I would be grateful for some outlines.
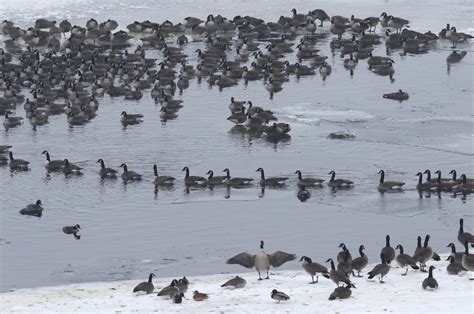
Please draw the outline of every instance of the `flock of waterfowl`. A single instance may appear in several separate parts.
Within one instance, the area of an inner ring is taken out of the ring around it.
[[[361,272],[365,272],[370,260],[365,253],[365,245],[360,245],[358,249],[360,256],[353,257],[346,245],[342,242],[339,246],[341,250],[335,259],[330,258],[326,260],[330,268],[314,261],[309,256],[302,256],[300,260],[303,270],[311,276],[311,284],[318,284],[318,274],[334,282],[338,286],[329,294],[329,300],[346,299],[352,295],[352,289],[356,287],[356,278],[362,278]],[[380,283],[384,283],[384,278],[391,272],[393,260],[403,271],[400,276],[407,276],[410,268],[415,271],[428,272],[428,276],[421,282],[421,287],[426,290],[438,290],[439,284],[433,275],[434,265],[426,265],[433,260],[438,262],[441,258],[429,245],[430,235],[426,235],[423,244],[421,235],[417,239],[417,245],[413,255],[406,254],[403,247],[400,243],[393,249],[390,235],[386,235],[386,245],[381,249],[380,256],[381,262],[373,267],[367,274],[368,281],[378,277]],[[255,268],[258,274],[258,280],[262,280],[262,273],[267,275],[264,279],[269,279],[269,272],[272,267],[277,267],[296,259],[296,255],[280,251],[268,255],[264,250],[264,241],[260,241],[260,250],[255,255],[244,252],[236,255],[227,260],[227,264],[237,264],[249,269]],[[469,245],[474,248],[474,236],[470,233],[464,231],[464,220],[460,218],[457,239],[464,247],[464,252],[457,252],[454,242],[447,245],[452,250],[447,259],[450,261],[446,269],[448,275],[458,275],[468,272],[474,272],[474,254],[469,252]],[[173,279],[170,284],[160,289],[156,295],[168,299],[181,304],[191,282],[184,276],[182,279]],[[155,274],[151,273],[147,281],[140,283],[133,289],[133,293],[152,294],[155,289],[153,282]],[[238,275],[221,284],[221,288],[239,289],[246,286],[247,281]],[[284,292],[273,289],[270,294],[271,298],[277,301],[287,301],[291,298]],[[192,297],[196,301],[203,301],[209,298],[208,294],[195,290]]]

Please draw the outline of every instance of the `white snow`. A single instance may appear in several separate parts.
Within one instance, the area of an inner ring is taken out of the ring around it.
[[[147,295],[134,295],[131,290],[142,280],[100,283],[90,283],[19,290],[0,294],[0,313],[40,313],[63,312],[96,313],[164,312],[198,313],[203,312],[234,312],[243,313],[272,312],[315,313],[338,312],[385,312],[426,313],[430,312],[457,313],[473,313],[474,281],[469,280],[470,273],[460,276],[449,276],[446,271],[446,256],[442,256],[442,261],[429,263],[436,266],[434,276],[440,285],[437,291],[426,291],[422,289],[421,284],[428,274],[410,270],[407,276],[401,276],[404,270],[393,266],[383,284],[378,281],[368,281],[366,277],[352,279],[356,286],[350,299],[329,301],[328,297],[336,286],[333,282],[320,276],[318,284],[308,284],[311,278],[303,270],[283,271],[271,271],[270,280],[258,281],[256,271],[239,275],[247,280],[246,288],[233,290],[220,288],[220,285],[235,275],[224,274],[197,277],[187,276],[191,283],[182,304],[175,304],[168,300],[157,297],[155,293]],[[278,303],[269,297],[273,288],[286,293],[292,298],[287,302]],[[210,295],[207,301],[197,302],[192,299],[192,293],[195,289]],[[162,278],[158,276],[155,281],[155,292],[170,283],[171,278]],[[369,271],[373,265],[369,265],[365,271]],[[144,281],[149,275],[143,274]]]

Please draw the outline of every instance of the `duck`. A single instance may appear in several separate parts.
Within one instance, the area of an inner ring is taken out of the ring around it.
[[[207,184],[211,186],[223,185],[225,184],[224,180],[225,181],[227,177],[225,176],[214,176],[214,174],[212,170],[209,170],[206,174],[208,175],[207,182]]]
[[[346,285],[351,284],[350,280],[347,274],[344,272],[340,270],[336,270],[333,259],[330,258],[325,262],[330,263],[331,267],[331,269],[329,273],[331,281],[332,280],[339,288],[339,282],[342,282],[346,284]]]
[[[228,186],[235,187],[242,187],[247,186],[252,184],[253,178],[235,177],[231,177],[229,168],[225,168],[222,172],[226,172],[226,178],[224,181]]]
[[[11,150],[9,153],[9,157],[10,161],[9,162],[9,166],[11,170],[20,171],[27,171],[29,170],[29,166],[28,166],[30,162],[27,161],[22,159],[15,159]]]
[[[328,173],[329,174],[331,175],[331,178],[327,185],[333,188],[349,188],[353,186],[353,181],[337,178],[339,179],[335,179],[336,174],[333,170]]]
[[[101,164],[101,168],[99,173],[101,178],[103,179],[108,178],[116,178],[117,171],[114,169],[105,167],[105,163],[103,159],[98,159],[97,162]]]
[[[329,299],[330,300],[342,299],[346,299],[350,297],[352,293],[351,288],[356,288],[354,284],[350,283],[352,284],[347,284],[346,286],[336,287],[332,293],[330,294]]]
[[[122,111],[121,116],[122,116],[120,120],[123,125],[129,125],[138,124],[142,122],[143,115],[141,114],[129,114],[125,111]]]
[[[352,260],[352,268],[353,270],[357,270],[358,272],[357,276],[354,273],[354,276],[359,277],[363,277],[360,274],[360,273],[368,264],[368,257],[364,252],[365,248],[364,245],[360,245],[359,250],[359,252],[360,256]]]
[[[148,294],[153,293],[154,289],[154,286],[152,281],[155,276],[155,274],[154,273],[150,273],[147,281],[139,283],[133,290],[133,293],[140,292],[145,292],[145,294]]]
[[[464,232],[464,220],[461,218],[459,221],[459,229],[457,238],[459,242],[463,244],[467,241],[472,246],[474,246],[474,235],[468,232]]]
[[[378,174],[380,174],[380,180],[377,188],[378,188],[379,191],[396,191],[394,190],[400,191],[405,183],[401,182],[393,181],[384,181],[385,175],[385,174],[384,170],[380,170]]]
[[[395,249],[399,249],[401,251],[400,252],[395,259],[399,266],[403,268],[408,267],[406,266],[411,266],[413,269],[418,270],[419,268],[416,264],[415,260],[409,255],[408,254],[404,254],[404,250],[402,245],[398,244]],[[406,272],[401,276],[406,276],[408,271],[408,268],[406,268]]]
[[[313,284],[318,283],[318,273],[322,274],[324,277],[330,279],[330,278],[327,267],[318,263],[314,262],[312,262],[311,258],[310,258],[306,256],[302,256],[300,260],[300,262],[304,262],[302,264],[303,269],[311,276],[312,280],[309,284]],[[314,281],[314,276],[316,276],[316,281]]]
[[[64,226],[63,229],[62,227],[63,233],[67,234],[71,234],[78,240],[82,237],[78,234],[81,228],[79,224],[75,224],[77,225],[69,226]]]
[[[174,184],[175,178],[171,176],[160,176],[159,177],[157,168],[158,169],[156,164],[153,165],[154,177],[154,183],[156,186],[161,185],[169,186]]]
[[[430,260],[433,256],[433,252],[432,248],[428,246],[429,238],[430,240],[430,235],[426,235],[423,247],[420,248],[416,251],[414,257],[413,255],[413,260],[418,263],[420,263],[420,269],[422,272],[426,272],[426,270],[424,270],[427,261]]]
[[[178,281],[175,279],[173,279],[170,285],[167,286],[161,289],[157,294],[157,296],[165,297],[169,297],[169,299],[173,299],[175,295],[179,294],[181,293],[178,287],[177,286]]]
[[[308,177],[302,178],[302,174],[300,170],[296,170],[295,174],[297,174],[298,178],[298,184],[299,186],[312,187],[321,187],[323,182],[324,182],[324,179],[314,178]]]
[[[368,271],[368,278],[372,280],[375,276],[379,275],[379,282],[384,284],[383,277],[387,275],[390,270],[390,266],[388,261],[383,254],[382,252],[380,256],[381,258],[381,263],[376,265],[369,273]]]
[[[461,273],[466,271],[466,270],[462,265],[460,262],[456,261],[454,257],[451,255],[447,257],[446,261],[448,261],[450,262],[447,267],[447,271],[449,275],[458,275]]]
[[[70,163],[68,159],[64,159],[63,161],[64,165],[62,169],[63,172],[66,176],[71,175],[82,175],[82,172],[79,170],[83,169],[79,167],[78,166],[71,163]]]
[[[33,216],[40,217],[42,216],[42,213],[44,209],[42,204],[41,200],[37,200],[34,204],[29,204],[24,208],[20,210],[20,214],[23,215]]]
[[[474,255],[469,253],[469,245],[468,241],[465,241],[464,244],[465,250],[464,255],[462,259],[462,266],[468,271],[474,272]],[[473,280],[472,278],[469,280]]]
[[[430,266],[429,270],[429,274],[427,278],[426,277],[422,283],[422,285],[423,289],[427,290],[428,289],[434,290],[438,289],[438,283],[434,277],[433,276],[433,271],[435,268],[435,266]]]
[[[279,291],[275,289],[273,289],[271,293],[271,298],[278,301],[279,304],[282,301],[288,301],[290,298],[287,294],[281,291]]]
[[[208,294],[199,292],[200,291],[196,290],[193,293],[193,300],[198,301],[203,301],[208,299],[209,298]]]
[[[264,250],[264,243],[263,239],[260,243],[260,250],[257,254],[253,255],[245,252],[238,254],[231,258],[227,260],[226,264],[237,264],[243,266],[247,268],[251,268],[255,267],[259,277],[258,280],[262,280],[261,273],[265,271],[267,275],[265,279],[269,279],[269,270],[271,266],[278,267],[285,263],[296,259],[296,255],[287,253],[281,251],[277,251],[272,254],[266,254]]]
[[[243,288],[246,286],[246,281],[245,279],[238,276],[235,277],[227,281],[223,284],[222,283],[221,287],[230,287],[234,289],[238,289]]]
[[[260,172],[261,176],[260,183],[261,186],[280,187],[284,185],[286,180],[289,178],[287,177],[274,177],[266,178],[264,172],[263,168],[259,168],[255,171],[258,172]]]
[[[402,89],[400,89],[396,92],[383,94],[383,98],[388,99],[396,100],[401,101],[409,99],[409,94],[406,92],[402,91]]]
[[[133,181],[140,181],[142,178],[143,177],[139,174],[133,171],[129,171],[128,168],[128,166],[124,163],[123,162],[120,166],[122,169],[123,167],[123,172],[121,176],[124,182]]]
[[[202,186],[207,184],[207,179],[201,176],[190,176],[189,173],[189,169],[186,165],[185,167],[183,167],[182,171],[185,171],[185,175],[184,182],[186,186]]]
[[[51,161],[49,152],[46,150],[45,150],[41,153],[44,154],[46,156],[46,160],[47,162],[45,166],[48,172],[61,172],[63,169],[64,165],[64,161],[62,160],[52,160]]]

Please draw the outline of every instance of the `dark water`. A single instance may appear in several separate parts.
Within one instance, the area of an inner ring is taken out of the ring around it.
[[[370,72],[364,60],[358,64],[353,77],[342,66],[342,59],[328,50],[330,38],[317,44],[333,68],[333,72],[324,82],[319,75],[290,81],[271,101],[262,82],[244,84],[222,91],[194,80],[178,99],[184,100],[184,107],[176,120],[162,124],[148,90],[139,102],[103,97],[96,119],[84,126],[69,128],[65,116],[51,116],[49,124],[33,130],[28,121],[18,128],[0,132],[0,144],[12,144],[16,157],[31,161],[31,172],[11,174],[7,167],[0,170],[0,290],[78,282],[140,278],[152,270],[160,276],[209,274],[244,270],[224,263],[227,257],[244,250],[255,251],[260,239],[266,240],[268,251],[282,250],[323,260],[335,254],[342,240],[353,250],[363,242],[372,261],[376,260],[386,234],[392,234],[393,244],[402,243],[411,251],[419,234],[431,233],[433,247],[442,253],[447,243],[455,240],[458,218],[465,217],[467,229],[473,230],[472,195],[465,198],[445,194],[420,197],[415,188],[417,171],[441,169],[445,175],[453,168],[474,177],[473,152],[473,43],[458,46],[469,52],[462,62],[447,68],[446,59],[451,52],[449,41],[439,41],[428,54],[404,56],[395,51],[391,57],[395,60],[395,82]],[[294,7],[304,12],[315,7],[303,1],[282,5],[249,1],[220,1],[203,4],[192,1],[139,1],[131,7],[118,1],[96,5],[90,1],[56,3],[52,1],[39,8],[30,2],[6,5],[0,12],[6,18],[28,26],[41,14],[57,19],[68,18],[83,25],[88,18],[116,18],[123,26],[135,20],[163,21],[166,17],[176,22],[188,14],[203,18],[212,10],[227,16],[251,14],[273,21]],[[472,5],[465,1],[458,1],[445,11],[446,2],[438,2],[422,13],[423,2],[388,1],[373,5],[365,0],[350,10],[333,1],[317,4],[331,14],[377,16],[384,10],[411,20],[413,30],[438,32],[448,21],[461,31],[471,32]],[[230,96],[252,102],[275,111],[281,121],[292,124],[291,141],[275,144],[230,132],[232,125],[226,120]],[[253,188],[228,191],[224,189],[185,191],[180,169],[189,165],[192,174],[202,175],[210,169],[217,172],[229,166],[233,175],[258,178],[255,168],[263,167],[268,175],[291,176],[287,188],[280,190]],[[312,191],[312,198],[303,204],[296,197],[296,168],[305,174],[326,177],[330,170],[355,182],[354,189],[333,193],[327,188]],[[101,158],[116,169],[123,161],[146,178],[142,182],[124,185],[120,180],[100,183],[96,161]],[[84,177],[66,178],[62,175],[46,176],[42,152],[49,149],[53,159],[67,158],[84,168]],[[406,192],[380,195],[376,190],[379,169],[386,169],[387,179],[406,181]],[[156,162],[160,173],[178,177],[175,188],[154,191],[152,168]],[[45,208],[43,218],[28,218],[18,214],[19,209],[40,198]],[[123,111],[143,113],[144,123],[126,128],[121,127],[119,113]],[[410,99],[404,103],[382,99],[382,94],[400,89],[409,91]],[[62,226],[79,223],[83,228],[81,241],[61,233]],[[329,140],[326,135],[337,130],[356,133],[356,139],[348,141]],[[185,49],[191,63],[196,61],[194,50],[203,44],[191,43]],[[373,53],[379,55],[386,53],[383,43]],[[298,268],[297,263],[287,263],[286,268]],[[20,108],[16,114],[25,115]]]

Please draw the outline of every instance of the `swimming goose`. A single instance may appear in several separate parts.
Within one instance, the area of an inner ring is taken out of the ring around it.
[[[234,97],[231,97],[231,101],[229,105],[229,108],[232,113],[241,112],[242,110],[242,109],[246,103],[246,101],[235,101]]]
[[[185,167],[183,167],[182,171],[185,171],[185,177],[184,182],[186,186],[202,186],[206,184],[207,183],[207,179],[203,177],[199,176],[190,176],[189,173],[189,169],[186,165]]]
[[[386,191],[401,190],[403,186],[406,183],[394,181],[384,181],[385,174],[384,170],[380,170],[379,172],[380,176],[380,180],[378,186],[379,191]]]
[[[246,284],[246,280],[245,279],[238,276],[237,276],[233,278],[221,285],[221,287],[231,287],[235,289],[244,288]]]
[[[401,251],[400,252],[395,259],[399,266],[403,268],[408,267],[406,266],[411,266],[413,269],[418,270],[419,268],[416,264],[415,260],[409,255],[408,254],[404,254],[404,250],[402,245],[398,244],[395,249],[399,249]],[[406,276],[408,271],[408,268],[406,268],[406,272],[401,276]]]
[[[119,166],[122,168],[123,168],[123,172],[121,176],[124,181],[124,182],[131,181],[138,181],[142,179],[142,176],[139,174],[133,171],[129,171],[127,165],[124,163]]]
[[[398,91],[393,93],[389,93],[383,94],[383,98],[395,100],[401,101],[406,100],[409,98],[409,94],[408,93],[403,91],[400,88]]]
[[[74,174],[75,175],[82,175],[82,172],[79,170],[83,169],[79,167],[78,166],[71,163],[70,163],[68,159],[64,159],[63,162],[64,164],[62,170],[63,172],[66,176]]]
[[[352,293],[351,288],[356,288],[354,284],[350,283],[352,284],[347,284],[345,287],[343,286],[335,288],[333,292],[330,294],[329,299],[330,300],[342,299],[346,299],[350,297]]]
[[[429,260],[433,257],[433,252],[432,248],[428,246],[429,238],[430,240],[430,235],[426,235],[423,247],[418,249],[413,257],[413,260],[418,263],[419,261],[420,265],[420,271],[425,272],[427,271],[424,269],[426,265],[426,263]]]
[[[419,177],[417,187],[416,185],[417,190],[421,191],[432,190],[437,190],[436,183],[430,182],[422,182],[423,173],[419,172],[415,175]]]
[[[384,284],[383,277],[387,275],[390,270],[390,266],[388,261],[384,256],[382,252],[381,255],[381,263],[376,265],[369,273],[368,271],[368,278],[372,280],[375,276],[379,275],[379,282]]]
[[[181,293],[178,287],[177,286],[178,281],[175,279],[174,278],[170,285],[163,288],[157,293],[157,296],[168,297],[170,298],[168,299],[173,299],[175,295],[179,294]]]
[[[434,266],[430,266],[429,270],[429,274],[427,278],[425,279],[424,280],[422,284],[423,289],[431,289],[433,290],[438,289],[438,283],[434,277],[433,276],[433,271],[435,268]]]
[[[121,120],[120,120],[123,125],[129,125],[138,124],[142,122],[143,115],[141,114],[127,114],[126,110],[121,113]]]
[[[99,159],[98,158],[97,163],[100,163],[101,165],[100,175],[102,179],[107,178],[116,178],[117,171],[114,169],[110,168],[106,168],[103,159]]]
[[[435,183],[438,191],[452,191],[453,187],[457,186],[459,184],[456,182],[452,182],[450,179],[441,177],[441,172],[442,171],[438,170],[434,173],[438,175],[437,176]]]
[[[308,190],[307,191],[305,186],[298,185],[298,188],[297,197],[301,202],[305,202],[311,197],[311,193]]]
[[[9,150],[12,146],[10,145],[0,145],[0,154],[2,154],[8,152]]]
[[[461,265],[462,261],[460,262],[456,261],[454,257],[451,254],[446,260],[450,262],[448,266],[447,265],[447,270],[448,274],[453,275],[458,275],[462,272],[464,272],[467,270]]]
[[[30,170],[29,169],[28,164],[29,166],[29,162],[25,160],[21,159],[16,159],[13,157],[13,153],[11,150],[9,153],[10,162],[9,160],[9,166],[11,170],[26,171]]]
[[[319,69],[319,70],[320,75],[324,78],[332,73],[332,68],[327,62],[323,62]]]
[[[9,116],[10,112],[8,111],[6,111],[4,115],[4,119],[5,117],[3,124],[6,129],[12,128],[17,126],[21,125],[21,120],[23,120],[23,118],[21,117],[13,117]]]
[[[75,224],[77,225],[69,226],[64,226],[62,229],[65,234],[72,234],[77,240],[81,238],[81,236],[77,234],[80,230],[81,228],[79,224]]]
[[[460,263],[462,262],[462,258],[464,254],[463,252],[458,252],[457,253],[456,248],[454,243],[450,243],[446,246],[451,248],[451,252],[450,256],[452,256],[455,260],[456,262]]]
[[[199,292],[200,291],[195,290],[193,293],[193,300],[198,301],[203,301],[208,299],[209,298],[208,294]]]
[[[157,164],[153,165],[154,177],[154,184],[157,185],[167,185],[165,186],[173,185],[174,183],[175,178],[171,176],[160,176],[158,175]]]
[[[326,261],[327,262],[329,262],[331,266],[331,269],[329,273],[331,281],[332,280],[339,288],[339,282],[342,282],[348,285],[349,284],[351,284],[350,280],[347,274],[340,270],[336,270],[334,263],[334,262],[331,258]]]
[[[267,275],[265,279],[269,279],[269,270],[271,266],[278,267],[285,263],[296,259],[296,254],[289,254],[281,251],[277,251],[272,254],[266,254],[264,250],[264,241],[260,241],[260,250],[257,254],[253,255],[245,252],[238,254],[231,258],[227,260],[227,264],[238,264],[247,268],[251,268],[255,267],[257,271],[259,276],[258,280],[262,280],[261,276],[261,272],[266,271]]]
[[[343,62],[344,69],[345,68],[350,70],[354,69],[357,64],[357,62],[358,61],[354,60],[353,55],[351,52],[350,55],[349,59],[345,59]]]
[[[37,200],[35,204],[29,204],[24,208],[20,210],[20,214],[22,215],[26,215],[40,217],[42,216],[42,212],[44,209],[41,200]]]
[[[335,179],[335,175],[336,175],[335,171],[329,171],[331,172],[327,173],[331,175],[331,178],[327,185],[334,188],[348,188],[352,186],[354,184],[353,181],[348,180],[344,179]]]
[[[271,298],[278,301],[279,304],[281,300],[282,301],[286,301],[290,299],[290,297],[286,294],[283,292],[279,291],[275,289],[273,289],[271,293]]]
[[[300,186],[311,187],[318,186],[316,187],[321,187],[324,181],[323,179],[315,178],[308,177],[302,178],[302,174],[300,170],[298,170],[294,173],[298,175],[298,185]]]
[[[465,250],[464,255],[462,261],[462,265],[465,269],[469,271],[474,272],[474,255],[469,253],[469,245],[467,241],[465,241],[464,244]],[[473,278],[470,278],[470,280],[474,280]]]
[[[474,243],[474,235],[468,232],[464,232],[464,227],[463,229],[464,224],[464,220],[461,218],[459,221],[459,229],[457,238],[460,243],[464,244],[466,241],[471,244],[472,247]]]
[[[166,107],[161,107],[159,116],[161,120],[165,120],[164,121],[173,119],[177,117],[176,110],[170,109],[164,108]]]
[[[265,178],[265,176],[263,168],[259,168],[255,171],[261,173],[260,185],[263,186],[270,186],[272,187],[283,186],[288,178],[289,177],[275,177]]]
[[[377,65],[393,63],[395,61],[388,57],[378,56],[376,56],[372,55],[372,52],[369,52],[369,56],[368,63],[369,67],[372,67]]]
[[[154,286],[152,282],[153,277],[155,277],[155,274],[151,273],[150,272],[147,282],[142,282],[137,285],[133,290],[134,294],[136,292],[144,292],[147,294],[149,294],[153,292],[154,290]]]
[[[359,249],[360,257],[358,257],[352,260],[352,266],[353,270],[357,270],[358,272],[357,276],[355,277],[364,277],[360,275],[360,273],[368,264],[368,256],[362,251],[366,249],[365,248],[364,245],[360,245]],[[354,272],[353,275],[355,276]]]
[[[45,166],[48,172],[59,172],[63,170],[64,165],[64,161],[62,160],[52,160],[50,159],[50,155],[48,151],[45,150],[41,153],[46,155],[47,164]]]
[[[247,121],[247,115],[245,112],[245,107],[242,106],[240,109],[240,112],[235,112],[230,115],[227,119],[237,125],[241,124]]]
[[[318,263],[312,261],[309,257],[305,256],[301,256],[300,263],[302,260],[302,266],[305,271],[311,276],[312,280],[313,281],[309,284],[313,284],[318,282],[318,275],[316,274],[320,273],[325,277],[329,279],[331,279],[330,278],[327,267],[324,266]],[[316,281],[314,281],[314,276],[316,276]]]
[[[224,182],[226,184],[232,187],[241,187],[250,185],[254,179],[250,178],[233,177],[231,178],[230,174],[230,170],[227,168],[222,171],[225,172],[226,172],[226,178]]]
[[[225,181],[227,177],[225,176],[214,176],[214,174],[212,170],[210,170],[206,173],[208,176],[207,181],[208,185],[214,186],[219,185],[223,185],[225,184],[224,180]]]
[[[474,181],[473,183],[472,179],[467,179],[466,175],[464,174],[460,175],[461,183],[452,187],[455,189],[462,192],[470,193],[474,191]]]

